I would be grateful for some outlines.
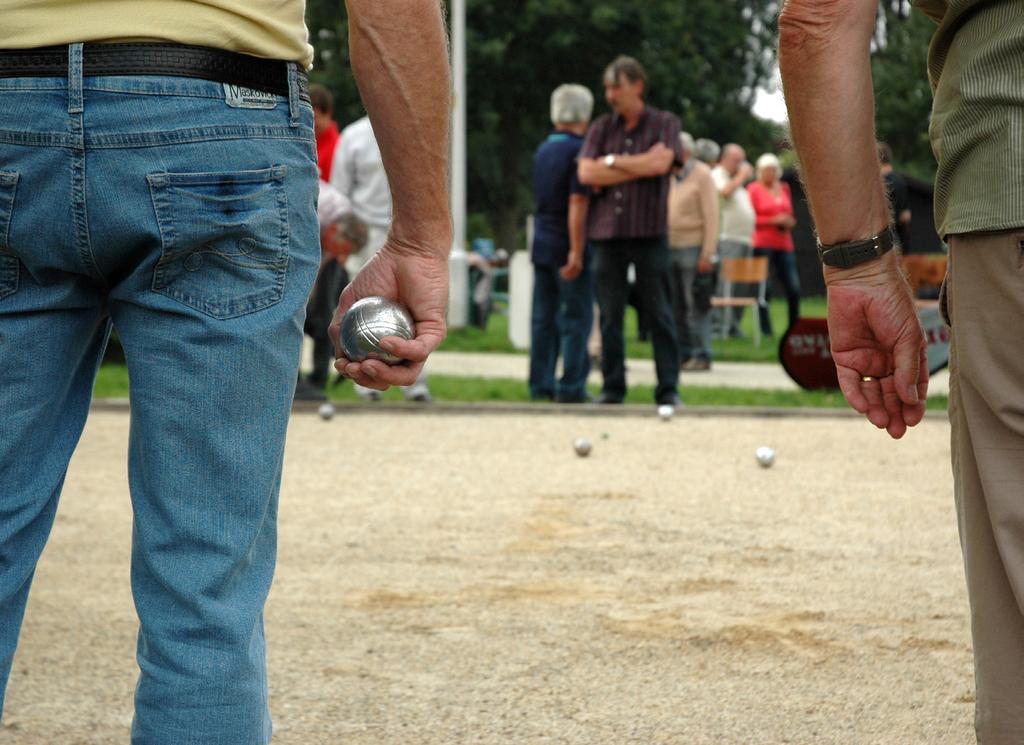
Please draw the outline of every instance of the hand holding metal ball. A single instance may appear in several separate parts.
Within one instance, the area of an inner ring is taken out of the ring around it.
[[[381,339],[392,336],[410,340],[415,336],[415,322],[406,308],[396,301],[378,296],[371,296],[359,300],[349,308],[342,320],[339,337],[343,354],[350,360],[358,362],[371,358],[378,359],[388,364],[398,364],[403,360],[384,350],[380,345]]]

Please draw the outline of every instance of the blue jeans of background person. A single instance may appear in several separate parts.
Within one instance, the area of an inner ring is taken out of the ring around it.
[[[257,745],[271,739],[262,612],[275,567],[277,506],[286,430],[298,367],[305,305],[318,267],[317,176],[312,110],[292,80],[292,97],[276,97],[273,109],[231,108],[222,84],[193,79],[147,76],[81,77],[81,47],[72,44],[68,78],[0,78],[0,530],[0,688],[8,680],[34,568],[50,531],[68,464],[86,419],[96,374],[112,324],[123,344],[130,376],[131,416],[128,463],[133,516],[131,584],[140,624],[136,656],[140,668],[131,741],[134,745]]]
[[[595,285],[600,314],[602,349],[603,395],[608,400],[621,401],[626,393],[624,315],[628,289],[628,266],[634,264],[638,292],[649,320],[657,378],[655,400],[666,403],[678,395],[679,355],[670,295],[671,254],[664,237],[595,241]]]
[[[712,360],[711,331],[711,314],[709,309],[698,308],[695,301],[694,288],[698,273],[699,258],[701,250],[700,246],[672,247],[672,288],[677,335],[680,351],[680,360],[684,362],[692,358],[709,362]]]
[[[773,271],[783,286],[787,298],[788,316],[788,326],[792,326],[799,318],[800,285],[798,271],[795,256],[795,252],[755,247],[753,251],[754,257],[769,257],[770,275]],[[770,337],[774,335],[768,303],[759,307],[761,326],[762,332]],[[768,285],[767,299],[770,300],[771,295],[770,291],[771,281]]]
[[[531,398],[538,399],[554,398],[567,402],[582,402],[586,396],[586,383],[591,368],[587,344],[593,321],[593,304],[594,300],[592,274],[589,263],[575,280],[567,281],[560,276],[558,267],[535,264],[532,306],[529,384]],[[564,371],[556,387],[555,376],[557,360],[561,352]]]

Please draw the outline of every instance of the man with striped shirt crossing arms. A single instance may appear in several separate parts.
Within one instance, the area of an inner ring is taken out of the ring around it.
[[[658,405],[678,405],[679,354],[667,277],[671,271],[671,256],[667,241],[667,203],[672,169],[684,162],[679,138],[680,122],[676,116],[645,104],[646,72],[637,60],[621,55],[606,68],[603,78],[605,97],[613,112],[597,119],[589,130],[579,156],[579,180],[593,189],[588,216],[587,237],[595,247],[595,286],[601,316],[603,389],[598,403],[621,404],[626,394],[625,347],[623,321],[628,288],[628,266],[634,265],[637,288],[650,324],[657,377],[655,396]]]

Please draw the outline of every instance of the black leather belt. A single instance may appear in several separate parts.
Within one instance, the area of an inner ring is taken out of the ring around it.
[[[114,75],[161,75],[202,79],[231,84],[283,96],[289,95],[288,68],[292,63],[261,58],[214,48],[189,45],[154,43],[126,43],[122,44],[83,44],[83,76]],[[20,50],[0,50],[0,77],[66,77],[68,73],[68,46],[57,46]],[[301,68],[297,75],[300,95],[308,99],[308,78]]]

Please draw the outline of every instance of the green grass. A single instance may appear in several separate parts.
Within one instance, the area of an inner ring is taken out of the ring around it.
[[[94,387],[94,396],[100,398],[127,398],[129,393],[129,382],[127,366],[123,364],[107,363],[100,368]]]
[[[474,327],[451,331],[441,347],[443,351],[478,352],[498,352],[526,354],[526,350],[514,349],[508,337],[508,317],[494,313],[490,316],[486,330]],[[746,338],[740,339],[714,339],[712,346],[715,359],[722,361],[773,362],[778,360],[778,336],[774,339],[762,339],[760,347],[754,347],[753,332],[754,313],[748,308],[744,313],[741,325]],[[626,357],[650,359],[652,355],[651,343],[637,340],[637,316],[635,310],[630,306],[625,314]],[[788,323],[785,299],[776,299],[770,302],[770,312],[774,329],[778,335],[782,334]],[[810,297],[801,299],[801,314],[805,317],[824,317],[826,313],[826,301],[824,297]]]
[[[687,387],[683,382],[682,393],[685,403],[695,406],[718,406],[845,408],[845,401],[839,392],[819,391],[779,391],[713,387]],[[431,393],[437,402],[503,402],[522,403],[530,401],[525,381],[506,379],[493,379],[431,375],[430,380]],[[107,364],[101,368],[95,388],[96,397],[121,398],[128,396],[128,371],[123,365]],[[637,385],[630,387],[625,402],[637,404],[653,404],[653,386]],[[354,402],[359,400],[351,384],[344,382],[331,388],[329,392],[331,400],[341,402]],[[936,396],[928,400],[928,409],[945,410],[947,403],[946,397]],[[403,394],[397,388],[383,393],[384,401],[402,402]],[[591,387],[591,392],[596,396],[598,392],[597,387]]]

